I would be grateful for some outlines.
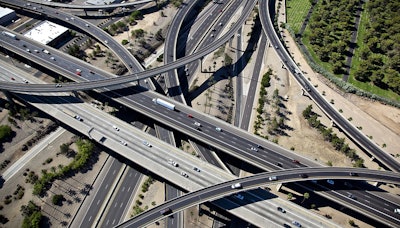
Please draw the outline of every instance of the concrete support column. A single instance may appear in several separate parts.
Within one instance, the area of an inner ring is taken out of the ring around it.
[[[6,90],[2,90],[2,92],[5,96],[7,99],[7,100],[10,104],[14,104],[14,101],[13,100],[10,92]]]

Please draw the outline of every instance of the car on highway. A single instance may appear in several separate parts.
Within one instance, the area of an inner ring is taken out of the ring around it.
[[[279,162],[278,161],[277,166],[282,167],[282,163]]]
[[[121,140],[120,143],[125,146],[127,146],[127,143],[125,141]]]
[[[299,164],[301,163],[297,160],[293,159],[292,162],[292,163]]]
[[[351,199],[356,199],[356,198],[353,194],[349,193],[348,192],[347,197]]]
[[[53,57],[50,57],[50,59],[55,61],[55,57],[51,56]]]
[[[83,121],[83,119],[78,115],[77,114],[74,118],[80,121]]]
[[[95,74],[95,72],[91,71],[90,72],[91,74]]]
[[[241,183],[234,183],[236,184],[232,184],[231,187],[233,189],[238,189],[242,187]]]
[[[194,125],[198,127],[201,127],[201,124],[200,123],[196,121],[195,123],[194,121]]]
[[[60,84],[57,84],[54,86],[58,88],[61,87],[63,86]]]
[[[233,195],[235,196],[235,197],[241,200],[245,199],[244,198],[244,196],[240,194]]]
[[[181,171],[181,175],[187,178],[189,177],[187,173],[183,171]]]
[[[200,172],[200,169],[197,167],[193,167],[193,170],[199,172]]]
[[[222,129],[220,127],[216,127],[215,130],[219,132],[222,132]]]
[[[76,75],[77,75],[81,76],[81,72],[83,72],[79,69],[76,69]]]
[[[296,221],[293,221],[292,224],[298,227],[302,227],[300,223]]]
[[[10,79],[14,81],[16,79],[14,77],[10,77],[12,78]]]
[[[112,126],[114,130],[119,131],[120,129],[116,126],[114,125]]]
[[[192,114],[188,114],[186,115],[190,118],[193,118]]]
[[[349,175],[352,176],[358,176],[358,174],[353,172],[350,172]]]
[[[281,207],[277,207],[277,209],[279,212],[286,213],[286,211]]]
[[[86,27],[89,27],[89,24],[85,24]]]
[[[29,52],[30,52],[30,49],[27,48],[26,51]]]
[[[259,150],[255,147],[251,147],[250,149],[256,152]]]
[[[299,177],[303,178],[307,178],[308,176],[309,175],[302,173],[304,174],[299,174]]]
[[[179,165],[179,164],[171,159],[169,159],[168,162],[170,164],[174,166],[174,167],[178,167]]]
[[[275,181],[279,179],[275,176],[271,176],[267,179],[269,179],[269,181]]]
[[[163,215],[167,215],[172,213],[172,210],[170,208],[167,208],[160,210],[160,214]]]
[[[25,83],[29,83],[28,80],[27,80],[23,78],[22,81]]]
[[[400,208],[395,208],[394,211],[394,213],[399,214],[400,214]]]
[[[145,141],[143,141],[143,145],[150,147],[152,147],[152,146],[149,142]]]

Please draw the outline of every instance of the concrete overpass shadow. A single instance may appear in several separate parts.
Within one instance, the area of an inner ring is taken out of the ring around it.
[[[227,196],[223,198],[217,200],[211,201],[217,204],[214,205],[224,205],[224,209],[229,210],[235,209],[245,205],[255,203],[253,202],[258,202],[271,199],[277,198],[279,197],[271,193],[270,192],[260,188],[255,188],[257,189],[248,190]],[[244,197],[243,199],[239,199],[238,195],[240,195]],[[229,201],[225,199],[226,198],[230,199],[229,200]]]

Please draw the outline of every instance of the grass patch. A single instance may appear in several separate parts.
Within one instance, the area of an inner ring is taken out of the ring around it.
[[[355,50],[353,58],[349,77],[348,82],[352,84],[356,87],[361,89],[386,98],[397,101],[400,101],[400,95],[397,94],[390,90],[385,90],[378,87],[374,85],[370,82],[363,82],[359,81],[354,78],[354,73],[360,66],[361,62],[360,53],[365,45],[364,41],[363,41],[366,34],[366,26],[369,19],[369,13],[364,9],[361,13],[361,18],[358,30],[357,39],[357,48]],[[363,9],[366,6],[364,5]]]
[[[316,63],[321,66],[326,70],[334,75],[332,72],[333,72],[332,66],[329,62],[325,62],[321,61],[317,55],[313,50],[310,44],[309,38],[309,34],[313,32],[307,27],[304,32],[302,37],[302,41],[304,45],[305,46],[315,62]],[[336,75],[334,76],[341,77],[340,75]]]
[[[307,15],[310,8],[311,7],[310,0],[287,0],[286,3],[287,23],[292,30],[297,34],[299,32],[302,25],[306,16]]]

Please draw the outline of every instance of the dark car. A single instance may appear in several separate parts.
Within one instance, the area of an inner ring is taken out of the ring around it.
[[[303,178],[307,178],[309,176],[306,174],[299,174],[299,177]]]
[[[350,172],[349,175],[352,176],[358,176],[358,174],[353,172]]]
[[[170,208],[167,208],[160,210],[160,214],[163,215],[167,215],[172,213],[172,210]]]
[[[287,212],[283,209],[284,208],[279,207],[277,207],[277,210],[283,213]]]
[[[292,162],[296,164],[300,164],[301,163],[297,160],[292,160]]]

